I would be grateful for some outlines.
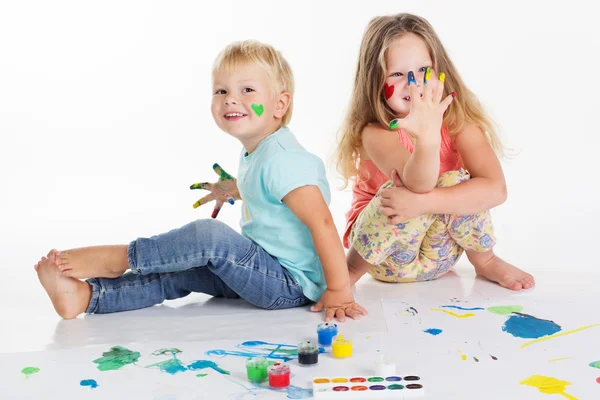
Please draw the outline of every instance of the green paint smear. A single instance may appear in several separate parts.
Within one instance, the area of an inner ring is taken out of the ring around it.
[[[182,352],[182,351],[176,348],[165,348],[163,349],[157,350],[152,353],[152,354],[156,356],[160,355],[169,354],[177,354]]]
[[[188,369],[182,365],[181,361],[176,358],[172,359],[153,364],[146,367],[147,368],[156,367],[160,368],[161,372],[166,372],[170,374],[174,374],[179,372],[183,372]]]
[[[591,367],[600,369],[600,359],[599,361],[592,362],[588,365]]]
[[[40,369],[35,367],[27,367],[23,369],[22,369],[21,373],[22,373],[26,375],[31,375],[36,373],[40,371]]]
[[[496,306],[487,308],[487,311],[497,315],[509,315],[516,312],[521,312],[523,308],[522,306],[514,305],[510,306]]]
[[[126,365],[131,364],[137,362],[140,356],[140,352],[134,352],[126,348],[119,346],[114,346],[107,352],[102,353],[102,357],[92,361],[97,364],[97,367],[100,371],[117,370]]]
[[[197,374],[196,377],[204,377],[208,375],[209,374],[204,373],[206,374]]]

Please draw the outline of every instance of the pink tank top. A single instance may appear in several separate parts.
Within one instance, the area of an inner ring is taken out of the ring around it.
[[[343,245],[349,249],[348,236],[353,224],[360,213],[377,193],[380,187],[392,178],[380,171],[371,160],[360,160],[359,169],[356,181],[352,187],[353,196],[350,210],[346,214],[347,223],[343,239]],[[452,170],[457,170],[461,168],[462,162],[453,142],[447,132],[447,128],[443,127],[441,131],[442,139],[440,149],[440,170],[439,175]],[[400,129],[398,131],[399,139],[405,148],[412,154],[414,147],[407,133]]]

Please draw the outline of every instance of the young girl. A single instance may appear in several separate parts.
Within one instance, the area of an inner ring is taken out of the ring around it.
[[[230,44],[217,58],[213,71],[212,115],[219,128],[239,140],[244,147],[240,155],[239,181],[215,166],[215,170],[222,178],[217,184],[194,184],[191,188],[210,189],[212,193],[198,201],[194,207],[214,199],[218,202],[213,217],[224,200],[239,199],[243,200],[242,235],[215,219],[199,220],[150,238],[138,238],[129,244],[80,248],[60,252],[53,250],[34,267],[59,316],[69,319],[83,313],[106,313],[143,308],[198,292],[230,298],[240,297],[262,309],[280,309],[302,306],[319,300],[325,305],[327,322],[335,316],[341,322],[347,317],[356,318],[367,312],[354,302],[342,245],[327,205],[330,193],[322,161],[302,147],[287,126],[291,118],[294,84],[292,72],[285,58],[270,46],[252,41]]]
[[[410,14],[376,17],[369,23],[361,45],[352,100],[342,131],[338,157],[338,167],[348,185],[348,180],[354,179],[352,206],[347,215],[347,225],[343,241],[349,250],[347,258],[352,284],[368,271],[376,279],[388,282],[408,282],[434,279],[450,271],[464,251],[478,274],[511,290],[527,289],[534,285],[533,277],[496,256],[493,251],[495,240],[489,210],[506,200],[506,186],[501,166],[494,151],[503,152],[490,120],[473,93],[467,89],[431,25],[424,19]]]

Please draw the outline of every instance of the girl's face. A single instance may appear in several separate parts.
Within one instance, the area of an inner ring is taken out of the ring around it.
[[[410,112],[410,101],[407,76],[409,71],[413,71],[417,85],[422,86],[426,68],[429,67],[433,68],[431,59],[428,48],[424,40],[412,33],[407,33],[394,40],[386,51],[386,64],[387,74],[384,86],[384,93],[388,106],[395,112],[397,117],[404,117]],[[432,76],[435,72],[436,71],[432,71]]]

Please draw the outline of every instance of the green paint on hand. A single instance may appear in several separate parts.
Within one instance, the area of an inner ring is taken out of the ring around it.
[[[22,369],[21,373],[22,373],[25,375],[29,376],[36,373],[40,371],[40,369],[35,367],[27,367],[23,369]]]
[[[196,377],[204,377],[208,375],[209,374],[203,373],[205,374],[196,374]]]
[[[119,346],[114,346],[107,352],[102,353],[102,357],[92,361],[97,364],[97,367],[100,371],[117,370],[126,365],[131,364],[137,362],[140,356],[140,352],[134,352],[126,348]]]
[[[523,307],[518,305],[514,305],[512,306],[496,306],[487,308],[487,311],[497,315],[509,315],[513,313],[517,313],[522,311]]]
[[[600,359],[599,361],[592,362],[588,365],[591,367],[600,369]]]
[[[264,110],[264,106],[262,104],[258,105],[256,104],[252,104],[251,106],[252,108],[259,117],[263,114]]]

